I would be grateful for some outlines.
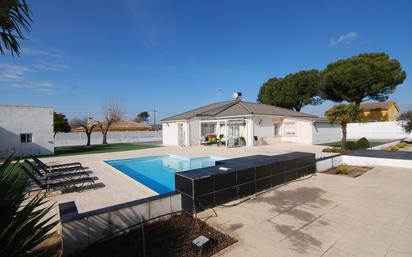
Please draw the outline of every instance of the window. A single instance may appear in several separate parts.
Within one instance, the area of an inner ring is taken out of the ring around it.
[[[32,141],[32,134],[30,133],[22,133],[24,134],[20,134],[21,142],[22,143],[31,143]]]
[[[202,123],[201,126],[201,136],[215,135],[216,133],[216,123]]]
[[[285,122],[284,125],[284,135],[287,136],[296,136],[296,126],[295,122]]]
[[[281,127],[281,123],[278,123],[274,124],[274,136],[276,137],[281,135],[280,131]]]
[[[228,133],[229,137],[235,137],[235,138],[239,137],[239,125],[229,125],[228,128],[229,129]]]

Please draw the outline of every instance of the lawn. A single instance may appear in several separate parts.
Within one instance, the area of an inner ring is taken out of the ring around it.
[[[341,141],[338,141],[336,142],[327,143],[323,144],[319,144],[321,145],[333,147],[341,147]],[[386,141],[369,141],[370,147],[372,147],[380,145],[387,143]],[[349,141],[353,142],[357,142],[356,141],[348,140],[349,143]]]
[[[137,150],[149,148],[162,147],[157,145],[150,145],[142,144],[142,145],[126,143],[117,143],[115,144],[109,144],[105,145],[101,144],[97,145],[93,145],[89,147],[83,145],[79,146],[67,146],[55,147],[54,152],[55,152],[54,156],[73,155],[87,154],[100,153],[115,152],[122,151]]]

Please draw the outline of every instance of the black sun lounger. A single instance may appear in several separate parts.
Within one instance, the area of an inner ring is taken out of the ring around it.
[[[40,163],[48,167],[49,168],[57,168],[70,167],[77,166],[81,166],[83,165],[79,162],[75,162],[69,163],[58,164],[48,165],[43,162],[35,156],[31,155],[30,154],[30,158],[32,158],[36,163]]]
[[[41,180],[36,176],[25,166],[21,165],[23,170],[34,182],[40,189],[44,189],[47,192],[51,190],[60,190],[64,193],[80,191],[88,189],[93,189],[97,188],[104,187],[104,183],[95,183],[95,178],[89,177],[59,181],[50,181],[47,179]]]
[[[80,163],[72,163],[57,165],[48,165],[41,161],[37,158],[33,156],[30,156],[39,167],[46,170],[49,172],[69,172],[77,170],[85,170],[89,169],[87,167],[83,167]]]
[[[53,172],[49,172],[45,169],[39,166],[37,166],[32,163],[26,159],[24,163],[32,169],[32,173],[33,173],[37,175],[43,179],[45,178],[50,179],[61,179],[70,178],[83,177],[87,177],[92,173],[91,171],[83,170],[76,171],[76,170],[64,172],[57,172],[59,171]]]

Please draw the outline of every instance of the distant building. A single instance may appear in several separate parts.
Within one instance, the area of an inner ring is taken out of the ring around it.
[[[363,117],[368,121],[395,121],[398,119],[400,110],[396,102],[392,101],[389,101],[385,102],[374,102],[361,104],[360,106],[362,113]]]
[[[152,129],[151,126],[141,123],[129,120],[122,120],[112,124],[109,129],[109,131],[147,131]],[[79,127],[75,128],[72,128],[72,132],[83,132],[85,131],[83,127]],[[92,130],[95,131],[99,131],[101,130],[99,126],[97,126]],[[107,123],[105,122],[107,121],[102,121],[103,124]]]
[[[51,155],[54,153],[53,122],[53,112],[52,108],[44,107],[17,106],[7,105],[0,105],[0,158],[5,158],[14,152],[17,156],[40,155]]]

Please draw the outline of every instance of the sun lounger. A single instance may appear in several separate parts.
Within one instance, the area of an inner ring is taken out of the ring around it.
[[[71,178],[82,177],[87,177],[90,175],[91,171],[82,170],[76,171],[78,170],[68,171],[58,172],[56,171],[51,173],[49,172],[45,169],[39,166],[37,166],[32,163],[26,159],[24,162],[26,165],[32,169],[32,173],[35,174],[44,179],[45,178],[54,180],[59,179]]]
[[[60,190],[63,192],[68,192],[79,191],[91,188],[105,187],[103,183],[96,183],[101,185],[96,185],[95,178],[89,177],[75,179],[71,179],[62,181],[50,181],[47,179],[41,180],[36,176],[25,166],[21,165],[23,170],[33,181],[40,189],[46,190],[46,192],[53,190]]]
[[[50,169],[66,168],[69,167],[82,167],[82,164],[79,162],[65,163],[61,164],[57,164],[49,165],[43,162],[36,157],[32,155],[30,155],[30,159],[31,157],[36,163],[41,164],[46,166]]]
[[[88,168],[89,167],[84,167],[79,163],[70,163],[66,164],[68,166],[64,166],[65,164],[57,165],[59,166],[55,165],[50,166],[41,161],[37,158],[33,156],[31,156],[35,163],[43,169],[47,170],[49,172],[68,172],[80,170],[87,170]]]

